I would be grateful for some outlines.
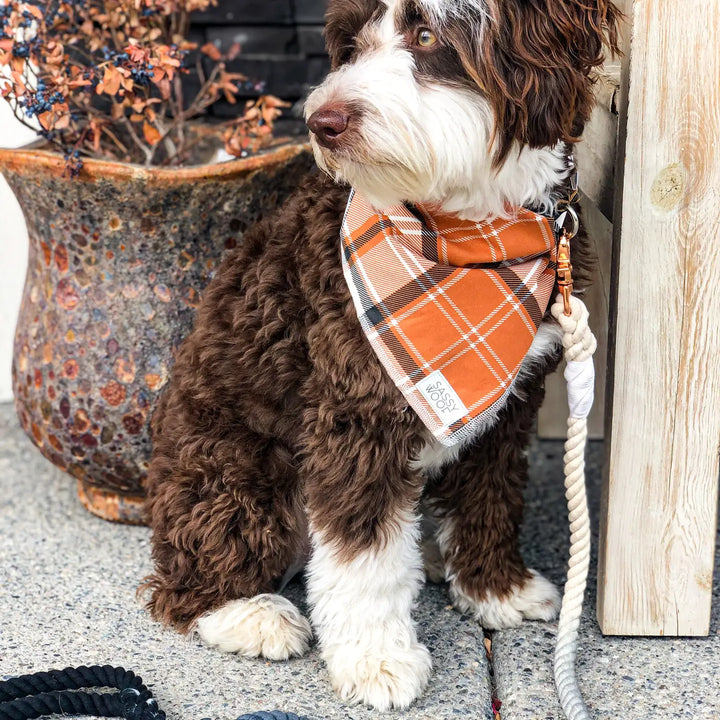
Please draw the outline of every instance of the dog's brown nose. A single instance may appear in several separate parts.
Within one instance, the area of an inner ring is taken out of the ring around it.
[[[344,109],[337,107],[331,108],[325,107],[313,113],[307,120],[307,124],[312,133],[314,133],[319,143],[327,148],[331,148],[337,145],[338,140],[347,128],[349,120],[349,115]]]

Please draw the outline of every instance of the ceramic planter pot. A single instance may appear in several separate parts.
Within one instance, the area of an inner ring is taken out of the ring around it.
[[[17,412],[25,432],[50,461],[77,478],[80,498],[88,510],[107,519],[134,523],[142,521],[143,484],[151,453],[149,424],[156,401],[168,379],[175,349],[190,330],[199,298],[224,254],[241,242],[245,229],[283,200],[313,163],[305,146],[293,143],[254,157],[213,165],[179,169],[147,168],[88,159],[79,178],[64,178],[64,161],[59,154],[34,149],[0,150],[0,169],[15,193],[26,217],[30,244],[28,270],[14,344],[13,387]]]

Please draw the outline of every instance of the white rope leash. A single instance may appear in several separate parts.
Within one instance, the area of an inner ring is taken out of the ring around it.
[[[568,422],[568,436],[565,444],[564,467],[566,495],[571,532],[568,574],[563,596],[556,641],[554,665],[555,681],[561,705],[567,720],[591,720],[578,685],[575,667],[580,619],[590,560],[590,526],[585,487],[585,451],[587,435],[587,417],[593,404],[594,386],[594,367],[592,357],[597,345],[588,323],[589,314],[583,302],[575,296],[570,297],[571,315],[565,315],[563,296],[559,294],[550,311],[563,329],[563,346],[567,367],[565,372],[570,410]]]

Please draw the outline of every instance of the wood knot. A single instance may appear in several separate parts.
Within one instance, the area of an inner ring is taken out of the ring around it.
[[[685,195],[686,177],[686,172],[683,166],[677,162],[664,168],[657,176],[652,186],[650,193],[650,198],[653,206],[662,211],[668,212],[676,208],[682,201]]]

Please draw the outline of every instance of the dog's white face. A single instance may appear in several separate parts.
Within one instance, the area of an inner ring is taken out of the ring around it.
[[[566,27],[570,15],[590,15],[589,7],[603,4],[564,0],[544,0],[552,10],[542,13],[543,2],[529,3],[525,0],[330,0],[327,18],[327,40],[334,70],[307,100],[305,112],[318,165],[338,180],[351,184],[379,209],[404,201],[430,203],[465,217],[500,215],[518,205],[546,206],[565,173],[563,141],[571,141],[589,112],[591,100],[587,70],[601,60],[602,29],[580,22],[577,31]],[[556,47],[547,46],[556,37]]]
[[[439,41],[428,21],[416,13],[408,14],[397,0],[389,0],[388,5],[380,4],[358,32],[352,50],[348,48],[349,61],[339,66],[309,98],[305,108],[308,119],[320,109],[347,117],[347,127],[337,135],[329,125],[310,123],[312,143],[319,166],[354,186],[376,206],[385,207],[403,200],[443,202],[456,197],[461,189],[477,187],[477,174],[487,174],[490,159],[485,151],[493,127],[492,112],[487,101],[472,89],[439,76],[446,71],[461,70],[447,53],[433,48]],[[338,129],[344,119],[330,115],[319,120],[336,120]]]

